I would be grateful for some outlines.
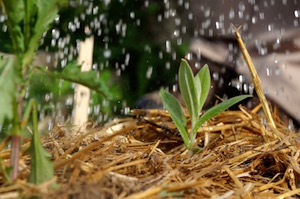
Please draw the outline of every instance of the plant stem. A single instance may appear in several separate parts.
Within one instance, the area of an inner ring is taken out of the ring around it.
[[[13,169],[10,176],[11,181],[13,181],[17,178],[18,172],[19,159],[20,143],[20,136],[18,135],[13,135],[12,138],[11,145],[12,143],[11,149],[10,160],[10,164],[13,168]]]
[[[10,165],[13,169],[11,175],[10,174],[11,181],[13,181],[17,178],[18,174],[19,158],[20,148],[21,136],[20,138],[21,128],[20,122],[22,119],[22,112],[23,98],[24,97],[20,96],[17,101],[18,102],[14,103],[14,119],[15,117],[13,124],[13,133],[11,143]],[[20,93],[22,90],[22,85],[18,85],[17,88],[18,92]]]

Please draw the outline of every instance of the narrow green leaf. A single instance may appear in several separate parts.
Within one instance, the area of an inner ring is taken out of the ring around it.
[[[198,129],[202,126],[204,122],[210,119],[215,116],[224,111],[235,104],[245,99],[246,98],[251,97],[251,95],[242,95],[234,97],[222,102],[219,104],[211,108],[204,113],[197,122],[194,128],[194,132],[196,133]]]
[[[70,62],[64,69],[62,72],[52,71],[47,70],[44,68],[40,67],[36,68],[40,70],[48,76],[52,78],[63,79],[70,82],[78,83],[87,87],[97,92],[107,98],[110,99],[112,98],[111,93],[105,82],[97,76],[95,71],[93,71],[81,72],[80,66],[75,62]]]
[[[186,106],[190,115],[192,121],[192,125],[195,121],[196,122],[198,106],[198,102],[196,94],[194,78],[192,71],[188,63],[185,59],[182,59],[181,62],[179,70],[179,82],[180,90]]]
[[[37,123],[38,123],[36,106],[35,99],[32,105],[33,127],[33,134],[30,147],[29,149],[31,154],[31,169],[29,178],[29,182],[36,184],[39,184],[43,182],[48,181],[52,179],[54,175],[53,163],[50,160],[51,155],[44,149],[41,143],[40,136],[39,138]]]
[[[202,110],[204,104],[207,98],[210,88],[211,82],[209,69],[207,64],[203,66],[197,74],[195,78],[195,79],[200,80],[201,84],[200,83],[201,87],[200,100],[198,107],[198,116]]]
[[[15,71],[14,62],[13,58],[6,58],[0,57],[0,97],[0,125],[4,123],[4,119],[6,118],[10,121],[13,117],[13,104],[16,99],[16,89],[18,81],[18,79]]]
[[[164,105],[170,114],[171,117],[179,131],[180,134],[187,148],[190,148],[189,136],[188,135],[186,128],[187,123],[184,111],[181,105],[175,97],[171,94],[167,92],[163,89],[160,90],[160,95],[162,99]]]

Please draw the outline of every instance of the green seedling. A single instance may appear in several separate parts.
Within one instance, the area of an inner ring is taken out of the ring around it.
[[[222,102],[216,105],[208,110],[202,115],[202,109],[208,95],[211,83],[210,74],[209,69],[207,65],[203,66],[199,72],[194,76],[190,67],[186,60],[182,59],[179,70],[179,85],[182,96],[186,107],[190,117],[189,117],[191,124],[190,132],[188,131],[187,122],[188,118],[186,117],[185,112],[182,106],[178,100],[171,94],[163,89],[160,90],[160,95],[162,99],[163,103],[165,107],[168,111],[178,130],[183,140],[186,147],[191,150],[194,151],[196,135],[199,128],[208,120],[229,108],[230,107],[235,104],[250,96],[251,95],[245,95],[237,96]]]

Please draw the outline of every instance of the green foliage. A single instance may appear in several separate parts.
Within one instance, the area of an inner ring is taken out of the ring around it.
[[[18,78],[15,74],[15,69],[13,65],[15,61],[11,58],[6,58],[0,57],[0,73],[1,71],[0,78],[0,125],[3,125],[6,117],[10,121],[13,117],[13,105],[17,95],[15,91],[18,82]]]
[[[81,72],[80,66],[74,61],[72,62],[71,62],[64,68],[62,72],[54,71],[50,71],[43,67],[39,67],[37,68],[43,72],[43,73],[52,78],[62,79],[71,82],[78,83],[87,87],[108,98],[109,99],[111,99],[111,96],[110,91],[106,84],[101,78],[97,77],[97,75],[95,71],[91,71]]]
[[[37,122],[38,122],[37,115],[36,104],[35,100],[31,100],[32,101],[32,105],[33,127],[33,134],[30,147],[29,150],[31,154],[31,170],[29,180],[29,182],[36,184],[40,184],[41,183],[52,179],[53,177],[54,172],[53,168],[53,164],[50,160],[51,156],[48,152],[45,151],[41,143],[38,131]]]
[[[12,170],[12,167],[7,167],[7,168],[3,165],[3,161],[1,157],[0,158],[0,170],[2,173],[4,178],[8,184],[11,183],[9,176]]]
[[[37,128],[37,116],[36,103],[32,99],[28,104],[24,116],[22,108],[25,91],[32,73],[32,69],[30,65],[37,49],[43,33],[49,29],[51,24],[57,15],[58,11],[58,4],[66,1],[50,0],[46,1],[42,0],[30,0],[26,1],[8,0],[4,0],[3,3],[5,12],[7,16],[7,21],[6,21],[12,41],[15,57],[1,58],[0,63],[0,93],[1,97],[0,102],[0,126],[6,121],[13,123],[10,134],[17,137],[21,136],[27,123],[32,106],[33,106],[33,136],[31,144],[31,172],[29,180],[34,183],[40,183],[49,180],[53,177],[53,167],[49,159],[49,154],[45,152],[38,135]],[[13,164],[12,181],[16,178],[18,168],[18,156],[20,145],[16,142],[21,139],[11,139],[15,141],[12,145],[11,153],[16,154],[16,158],[11,159],[11,164]]]
[[[210,81],[210,75],[208,66],[206,65],[202,67],[195,77],[194,76],[190,67],[186,60],[182,59],[179,70],[179,84],[182,95],[190,117],[191,123],[191,130],[188,134],[187,121],[184,110],[179,101],[171,94],[167,92],[163,89],[160,90],[160,95],[162,99],[164,105],[170,114],[171,117],[177,127],[186,147],[194,151],[193,147],[194,147],[196,135],[198,130],[204,123],[206,121],[224,111],[233,105],[237,103],[250,96],[251,95],[243,95],[232,98],[226,101],[224,101],[208,110],[201,116],[202,107],[208,95],[209,90],[211,82]]]

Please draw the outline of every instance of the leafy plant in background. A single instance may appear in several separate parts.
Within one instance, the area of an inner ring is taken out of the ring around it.
[[[9,0],[3,0],[2,5],[7,16],[6,22],[12,42],[14,56],[0,57],[0,128],[7,124],[11,126],[8,131],[6,139],[11,139],[11,153],[10,162],[12,167],[12,171],[9,178],[13,181],[17,178],[21,139],[24,135],[30,117],[32,121],[32,138],[29,150],[31,154],[31,170],[29,178],[30,182],[38,184],[51,179],[54,173],[52,164],[49,158],[50,156],[43,148],[39,136],[37,126],[37,106],[35,98],[25,102],[24,98],[26,90],[30,83],[29,81],[33,74],[55,78],[63,79],[67,81],[79,83],[89,87],[104,95],[109,94],[108,89],[103,82],[98,80],[97,75],[92,71],[81,73],[78,65],[73,62],[69,64],[60,72],[48,71],[46,67],[32,66],[31,64],[40,43],[42,36],[50,27],[57,15],[59,7],[64,5],[67,1],[51,0],[33,0],[29,1]]]
[[[179,86],[187,109],[189,114],[191,123],[191,127],[190,132],[188,132],[187,123],[187,119],[185,115],[185,111],[179,101],[171,94],[167,92],[163,89],[160,90],[160,95],[162,99],[164,105],[168,111],[178,130],[184,142],[185,146],[193,151],[198,148],[193,148],[195,144],[195,140],[198,129],[204,124],[204,122],[219,114],[233,105],[250,96],[251,95],[243,95],[234,97],[228,100],[224,101],[208,110],[202,115],[202,109],[208,95],[210,87],[211,82],[209,69],[207,65],[203,66],[198,73],[194,76],[190,67],[186,60],[182,59],[179,70]]]

